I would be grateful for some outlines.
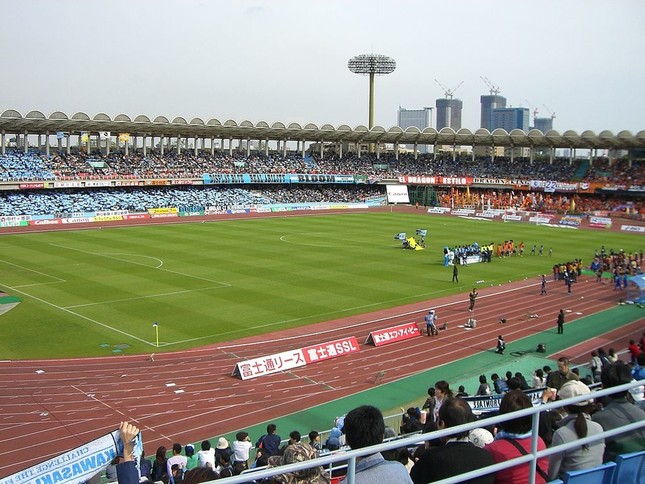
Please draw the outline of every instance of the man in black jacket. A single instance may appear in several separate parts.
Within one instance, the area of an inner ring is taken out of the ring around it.
[[[485,450],[476,446],[469,441],[468,436],[469,432],[462,432],[443,439],[444,445],[427,449],[411,469],[410,476],[414,483],[424,483],[436,481],[494,464],[491,454]],[[439,412],[438,429],[444,429],[476,421],[469,403],[462,398],[451,398],[442,404]],[[467,481],[473,483],[484,484],[493,483],[495,478],[493,473]]]

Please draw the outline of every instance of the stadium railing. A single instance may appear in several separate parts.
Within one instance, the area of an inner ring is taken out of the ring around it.
[[[535,465],[538,459],[596,441],[631,431],[645,428],[645,420],[635,422],[569,443],[538,451],[538,419],[540,412],[555,410],[561,407],[589,399],[587,395],[563,401],[559,400],[508,414],[488,418],[484,421],[486,427],[505,421],[528,416],[532,416],[532,432],[531,453],[497,464],[458,475],[438,482],[442,484],[456,483],[526,463],[533,462],[530,467],[529,484],[535,484]],[[482,426],[482,421],[477,421],[472,423],[424,434],[408,436],[367,448],[339,452],[308,461],[260,470],[252,473],[252,478],[256,480],[318,466],[328,467],[330,463],[347,462],[347,484],[354,484],[356,460],[361,457],[373,454],[377,452],[395,449],[405,446],[414,447],[426,441],[449,436],[455,433],[471,430]],[[594,392],[592,397],[599,398],[645,385],[645,379],[644,380]],[[248,482],[251,475],[245,474],[216,481],[234,484]]]

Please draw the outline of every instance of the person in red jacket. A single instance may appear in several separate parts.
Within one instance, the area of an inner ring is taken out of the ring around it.
[[[632,365],[636,364],[638,356],[641,352],[641,350],[635,340],[631,339],[628,346],[629,353],[630,351],[631,361]]]
[[[499,424],[499,427],[493,442],[483,448],[492,454],[495,463],[500,463],[531,453],[531,431],[532,417],[530,416],[513,419]],[[529,462],[495,472],[495,484],[520,484],[529,482]],[[532,403],[529,397],[521,390],[512,390],[504,395],[500,404],[499,415],[506,414],[523,409],[532,408]],[[539,484],[546,483],[549,461],[549,457],[541,457],[537,462],[535,482]],[[546,445],[540,436],[536,436],[537,441],[537,450],[546,450]]]

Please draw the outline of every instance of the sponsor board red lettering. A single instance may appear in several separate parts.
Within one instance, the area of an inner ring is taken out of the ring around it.
[[[308,364],[321,361],[357,352],[359,351],[359,344],[354,336],[342,339],[303,348],[304,357],[307,365]]]
[[[62,224],[62,220],[60,219],[45,219],[41,220],[31,220],[29,221],[29,225],[57,225]]]
[[[404,340],[415,337],[420,336],[420,332],[419,328],[415,322],[412,322],[379,330],[373,331],[369,334],[366,342],[372,343],[376,346],[380,346]]]
[[[149,218],[149,215],[146,213],[147,214],[141,213],[137,214],[134,214],[124,215],[123,219],[128,220],[141,219],[145,219]]]

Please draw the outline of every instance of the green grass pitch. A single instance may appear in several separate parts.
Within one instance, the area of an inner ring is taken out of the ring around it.
[[[495,284],[551,273],[552,264],[580,257],[588,263],[599,246],[629,251],[640,250],[644,238],[639,235],[602,231],[560,229],[524,224],[469,220],[424,214],[382,212],[239,220],[208,223],[172,224],[0,236],[0,289],[23,300],[16,308],[0,316],[0,358],[7,359],[111,355],[115,345],[126,345],[123,354],[178,350],[386,308],[470,290],[480,280]],[[452,269],[443,266],[442,247],[473,243],[501,242],[508,239],[525,242],[527,255],[459,268],[460,285],[451,283]],[[428,249],[421,251],[402,250],[393,236],[401,231],[413,235],[418,227],[428,229]],[[533,243],[545,246],[545,256],[528,256]],[[159,349],[156,345],[154,321],[159,323]],[[555,253],[551,260],[546,255],[550,245]]]

